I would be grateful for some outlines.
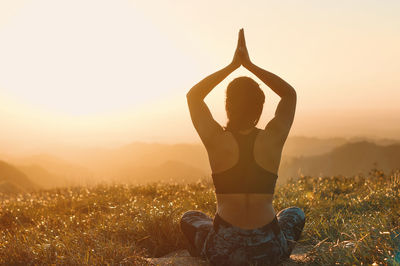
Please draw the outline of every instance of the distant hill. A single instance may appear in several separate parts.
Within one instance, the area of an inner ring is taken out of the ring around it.
[[[37,184],[33,182],[21,171],[15,167],[3,161],[0,161],[0,193],[15,193],[31,191],[40,188]]]
[[[385,146],[400,143],[400,140],[390,139],[375,139],[363,137],[343,138],[319,138],[313,137],[295,136],[293,137],[289,137],[286,142],[283,151],[283,157],[289,157],[310,156],[319,155],[327,153],[331,151],[340,146],[344,145],[348,143],[367,142]]]
[[[70,154],[66,159],[77,164],[82,165],[89,169],[94,176],[103,180],[123,180],[129,182],[156,180],[174,178],[180,179],[184,176],[190,180],[209,175],[211,171],[208,160],[207,152],[203,146],[196,144],[172,144],[150,143],[135,142],[115,149],[89,149],[78,151],[80,153]]]
[[[342,138],[331,138],[323,139],[312,137],[295,136],[288,138],[285,144],[283,151],[283,157],[304,156],[310,156],[323,154],[333,150],[333,149],[338,147],[348,142],[349,140]]]
[[[66,178],[58,176],[55,174],[51,173],[42,167],[37,165],[26,165],[24,166],[18,166],[18,169],[26,175],[31,180],[42,187],[43,188],[48,189],[58,187],[64,187],[69,185],[73,182],[68,181]]]
[[[62,184],[64,185],[85,185],[91,181],[90,178],[94,176],[91,171],[77,163],[67,161],[56,156],[45,154],[36,155],[20,158],[15,158],[11,161],[33,180],[37,180],[38,183],[42,184],[46,184],[45,187],[54,187]]]
[[[348,143],[336,148],[329,152],[322,155],[292,158],[282,163],[280,167],[280,176],[284,179],[291,176],[298,176],[299,174],[316,176],[315,175],[329,176],[332,175],[355,175],[361,173],[367,174],[374,166],[387,172],[393,169],[400,169],[400,144],[395,144],[384,146],[365,141],[360,142]]]

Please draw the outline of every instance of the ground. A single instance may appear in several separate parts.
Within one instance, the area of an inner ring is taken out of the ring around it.
[[[59,264],[72,264],[149,265],[148,257],[160,263],[171,252],[180,252],[176,258],[190,260],[183,251],[185,247],[185,240],[179,228],[179,219],[186,210],[200,210],[212,216],[216,207],[215,196],[211,181],[202,181],[197,183],[187,184],[178,184],[156,183],[138,186],[118,185],[101,185],[90,187],[79,187],[45,190],[16,195],[0,194],[0,265]],[[303,209],[306,215],[306,223],[292,258],[286,265],[307,264],[332,265],[336,263],[341,265],[364,264],[400,265],[400,176],[396,174],[385,174],[375,169],[368,176],[302,177],[292,180],[288,184],[277,187],[273,204],[276,211],[291,206],[297,206]]]
[[[205,266],[209,264],[198,258],[191,257],[187,250],[177,250],[179,251],[172,252],[160,258],[146,258],[146,261],[152,265],[167,266],[165,265],[184,266],[200,266],[204,265]],[[312,246],[297,245],[293,251],[291,256],[289,260],[285,261],[282,266],[303,265],[311,261],[308,259],[308,255],[312,250]]]

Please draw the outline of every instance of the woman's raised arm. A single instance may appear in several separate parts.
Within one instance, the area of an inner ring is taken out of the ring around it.
[[[206,96],[208,95],[210,91],[214,88],[221,82],[230,74],[240,66],[236,66],[232,63],[220,70],[208,76],[202,80],[190,89],[190,90],[186,95],[188,100],[197,101],[199,101],[197,100],[203,101]]]
[[[283,141],[285,141],[289,132],[294,119],[294,116],[296,107],[297,97],[295,89],[288,83],[278,76],[257,66],[251,62],[247,49],[245,41],[244,33],[242,29],[239,34],[239,43],[241,48],[240,51],[241,51],[240,55],[243,66],[255,75],[261,80],[277,94],[281,97],[281,99],[278,105],[275,113],[275,117],[270,121],[266,127],[267,128],[275,132],[280,136]]]
[[[192,122],[202,141],[206,148],[210,148],[214,145],[213,141],[217,135],[223,133],[222,127],[214,120],[210,111],[203,99],[208,95],[210,91],[241,65],[239,54],[239,46],[238,44],[232,62],[227,66],[220,70],[208,76],[192,87],[186,95]]]

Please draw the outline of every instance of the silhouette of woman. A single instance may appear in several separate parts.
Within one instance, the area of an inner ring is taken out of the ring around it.
[[[283,259],[288,258],[303,229],[305,222],[305,213],[299,207],[289,207],[276,214],[272,204],[274,190],[283,147],[293,122],[296,105],[296,92],[289,84],[279,77],[255,65],[250,60],[245,41],[243,28],[239,32],[238,44],[232,62],[227,66],[202,80],[187,93],[187,100],[193,124],[207,150],[217,199],[217,210],[214,219],[199,211],[188,211],[181,217],[180,226],[189,243],[189,251],[191,255],[205,258],[213,265],[245,265],[250,264],[275,265]],[[226,127],[221,127],[213,118],[204,100],[208,93],[225,78],[241,65],[250,71],[281,97],[273,119],[262,129],[256,127],[262,111],[265,97],[257,82],[248,77],[239,77],[230,82],[226,91],[226,108],[228,120]]]

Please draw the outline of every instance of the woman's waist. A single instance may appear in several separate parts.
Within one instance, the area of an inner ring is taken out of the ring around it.
[[[235,194],[218,194],[217,192],[216,196],[217,200],[217,204],[220,209],[227,212],[234,212],[234,213],[238,211],[243,212],[252,212],[256,213],[268,211],[273,210],[272,201],[273,203],[273,194],[261,194],[249,193],[245,194],[241,193]]]
[[[268,201],[262,202],[258,202],[255,204],[232,204],[232,202],[218,201],[217,206],[217,214],[226,221],[235,226],[245,229],[252,229],[257,228],[269,223],[273,220],[276,215],[275,211],[273,207],[272,202]]]

